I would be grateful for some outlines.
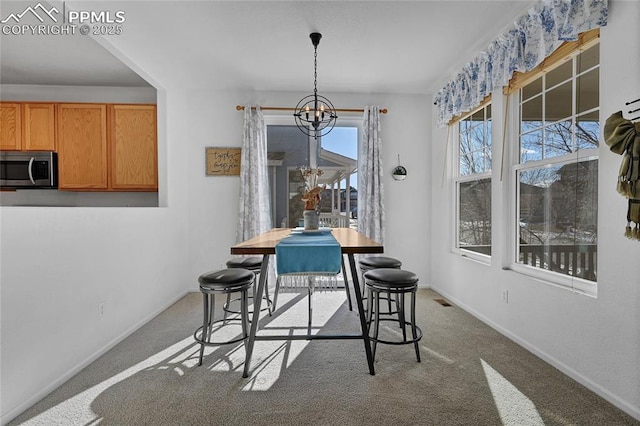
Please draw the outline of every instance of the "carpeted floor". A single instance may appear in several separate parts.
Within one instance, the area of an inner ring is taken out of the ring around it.
[[[433,300],[442,297],[432,290],[419,290],[417,306],[419,323],[425,335],[421,343],[422,362],[417,364],[412,346],[379,345],[375,362],[376,376],[369,375],[362,341],[256,341],[250,378],[243,379],[244,346],[239,344],[207,349],[203,366],[197,366],[198,348],[191,335],[201,321],[201,295],[195,292],[186,296],[17,418],[9,425],[389,425],[639,425],[635,420],[527,351],[455,306],[445,307]],[[358,331],[357,313],[349,311],[343,291],[314,294],[313,326],[315,331]],[[277,314],[261,319],[261,325],[278,334],[306,331],[307,301],[305,294],[281,293]],[[397,333],[397,329],[386,327],[385,333]],[[231,326],[224,333],[238,333]]]

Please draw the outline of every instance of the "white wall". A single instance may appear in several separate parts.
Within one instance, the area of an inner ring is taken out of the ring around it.
[[[174,89],[169,95],[162,91],[158,93],[159,127],[159,158],[164,167],[160,172],[161,202],[167,207],[155,208],[99,208],[0,207],[1,355],[2,423],[6,422],[37,401],[87,364],[181,296],[192,286],[193,279],[187,271],[189,248],[187,237],[188,200],[185,189],[188,185],[186,153],[182,145],[187,133],[186,96]],[[100,318],[98,306],[104,304],[104,316]]]
[[[446,129],[434,127],[431,156],[433,205],[439,208],[432,216],[432,286],[452,300],[635,417],[640,418],[640,295],[640,243],[626,239],[623,235],[626,222],[626,200],[615,191],[615,184],[621,157],[610,152],[603,142],[600,149],[599,198],[598,297],[593,298],[568,291],[502,268],[505,251],[497,246],[490,266],[471,261],[450,252],[454,213],[452,201],[452,183],[450,178],[441,187]],[[609,6],[609,25],[601,29],[601,123],[613,112],[625,109],[624,102],[640,98],[640,29],[636,23],[640,12],[640,2],[610,1]],[[506,206],[498,196],[493,199],[494,241],[506,241]],[[494,131],[501,132],[502,100],[494,96]],[[503,182],[499,181],[499,161],[494,160],[494,194],[499,194],[508,180],[508,167]],[[494,159],[500,158],[500,145],[494,144]],[[502,301],[502,290],[508,290],[508,304]]]

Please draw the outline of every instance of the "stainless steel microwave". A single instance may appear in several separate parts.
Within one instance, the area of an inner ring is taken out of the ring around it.
[[[24,152],[0,151],[0,187],[14,189],[39,188],[50,188],[54,189],[58,187],[58,179],[57,156],[56,152]]]

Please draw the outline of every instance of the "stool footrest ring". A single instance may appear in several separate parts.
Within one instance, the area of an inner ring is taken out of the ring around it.
[[[223,310],[228,313],[241,314],[240,310],[235,310],[229,307],[230,304],[237,301],[239,301],[242,299],[239,297],[231,299],[230,299],[229,303],[224,302],[223,306]],[[273,303],[274,302],[270,299],[266,301],[266,306],[260,309],[261,312],[270,310],[272,307]],[[248,311],[249,315],[253,314],[253,310],[249,309]],[[253,299],[253,296],[248,296],[248,299],[251,300]]]
[[[377,338],[370,336],[369,338],[371,342],[375,342],[394,345],[401,345],[415,343],[421,340],[423,336],[422,331],[420,327],[416,325],[415,327],[416,331],[416,337],[411,339],[394,341]],[[395,322],[400,324],[400,320],[395,318],[380,318],[378,322]],[[408,321],[404,321],[405,327],[409,327],[408,328],[411,332],[413,324]],[[367,321],[368,328],[374,321]]]
[[[194,332],[193,336],[196,342],[199,344],[207,346],[218,346],[236,343],[246,340],[249,336],[242,336],[237,338],[222,342],[211,342],[205,341],[202,337],[202,332],[203,326],[199,326]],[[238,321],[242,322],[242,320],[238,318],[232,318],[230,319],[223,319],[212,322],[210,326],[211,328],[215,323],[234,321]]]

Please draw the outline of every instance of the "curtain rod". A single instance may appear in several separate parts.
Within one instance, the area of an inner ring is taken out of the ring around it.
[[[260,109],[266,111],[268,110],[277,111],[294,111],[297,109],[290,107],[270,107],[265,106]],[[361,113],[365,111],[362,109],[335,109],[336,112],[351,112],[355,113],[359,112]],[[243,111],[246,107],[237,104],[236,109],[238,111]],[[379,111],[383,114],[386,114],[388,111],[385,107]],[[256,109],[253,106],[252,109]]]

